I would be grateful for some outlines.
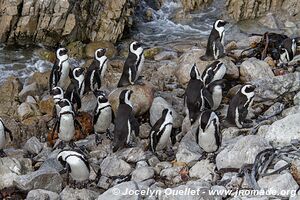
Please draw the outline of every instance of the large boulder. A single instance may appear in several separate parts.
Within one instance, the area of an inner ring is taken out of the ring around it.
[[[130,191],[134,191],[140,189],[135,181],[130,181],[128,182],[124,182],[113,187],[109,189],[102,194],[96,199],[99,200],[108,200],[106,199],[115,200],[137,200],[139,199],[139,195],[134,195],[128,194],[125,192]]]
[[[106,48],[107,50],[105,55],[109,58],[110,58],[114,57],[117,53],[117,51],[115,47],[111,42],[103,41],[98,41],[100,42],[95,42],[87,44],[85,48],[85,51],[86,57],[90,58],[94,58],[95,52],[97,49],[102,48]]]
[[[121,176],[125,176],[131,173],[132,169],[132,167],[127,163],[123,160],[116,157],[106,157],[103,161],[100,166],[101,168],[101,174],[108,177]]]
[[[60,198],[58,194],[54,192],[41,189],[37,189],[35,190],[31,190],[27,195],[26,200],[60,200]]]
[[[204,7],[210,5],[208,4],[212,3],[212,0],[181,0],[181,3],[183,7],[184,11],[189,12],[189,11],[193,11]]]
[[[250,58],[242,63],[240,67],[240,73],[241,77],[240,78],[243,82],[247,82],[258,79],[265,78],[273,78],[274,76],[274,74],[271,69],[269,65],[265,62],[256,58]]]
[[[13,182],[20,174],[21,176],[22,168],[22,167],[20,163],[17,159],[13,158],[5,157],[4,158],[0,158],[0,190],[3,190],[1,189],[11,187],[13,186]]]
[[[99,195],[98,193],[92,190],[86,189],[85,188],[81,189],[74,189],[69,187],[65,187],[63,191],[60,194],[60,199],[63,200],[70,200],[85,199],[87,200],[92,199],[96,199]]]

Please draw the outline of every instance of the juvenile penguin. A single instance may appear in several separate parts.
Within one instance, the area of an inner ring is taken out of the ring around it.
[[[68,54],[68,50],[65,48],[59,48],[56,52],[56,59],[54,65],[53,65],[49,80],[49,90],[51,91],[53,87],[59,86],[60,87],[63,89],[66,89],[67,87],[69,76],[68,78],[70,71],[69,58],[67,52]]]
[[[280,56],[280,63],[287,63],[294,59],[295,54],[296,56],[296,52],[297,46],[296,39],[294,39],[286,38],[282,43],[279,48]]]
[[[90,171],[90,167],[89,163],[87,159],[83,154],[78,151],[72,150],[63,150],[57,155],[57,159],[61,164],[67,171],[67,184],[69,184],[69,174],[70,174],[73,180],[81,182],[85,181],[89,179]]]
[[[202,148],[205,152],[210,153],[217,151],[221,144],[222,137],[221,135],[219,118],[218,117],[214,112],[210,110],[207,110],[202,112],[199,118],[199,125],[197,128],[196,134],[195,135],[197,144]]]
[[[154,152],[162,150],[166,148],[171,142],[171,135],[173,124],[173,120],[172,111],[168,109],[164,109],[162,112],[162,115],[160,119],[155,123],[150,132],[150,148],[152,152]]]
[[[255,94],[254,89],[257,88],[253,85],[249,84],[244,84],[236,94],[231,100],[229,104],[229,106],[227,114],[227,121],[231,124],[235,124],[238,128],[242,128],[249,127],[249,125],[246,119],[248,112],[250,106],[251,108]]]
[[[132,134],[138,135],[139,133],[139,125],[133,114],[133,108],[131,103],[130,98],[133,92],[130,90],[126,90],[121,91],[119,98],[119,104],[120,102],[116,115],[115,122],[115,126],[113,144],[113,152],[115,152],[119,149],[123,148],[127,145],[132,147],[131,140]]]
[[[113,118],[113,113],[111,105],[106,97],[106,96],[104,92],[99,90],[95,90],[94,93],[97,99],[97,105],[94,111],[93,124],[94,129],[96,136],[96,143],[102,142],[98,135],[98,133],[100,134],[107,133],[107,135],[110,139],[111,136],[110,135],[109,128],[112,122]]]
[[[0,157],[4,157],[7,156],[5,152],[4,153],[3,149],[5,146],[7,141],[8,135],[9,135],[11,142],[13,139],[12,132],[5,126],[3,121],[0,117]]]
[[[105,55],[106,51],[106,49],[105,49],[100,48],[95,51],[94,59],[90,66],[88,67],[87,72],[85,75],[85,81],[84,94],[85,94],[90,91],[95,91],[96,89],[100,89],[102,83],[100,82],[103,80],[107,67],[108,59]]]
[[[216,61],[214,62],[206,67],[206,68],[203,72],[201,77],[203,81],[204,85],[207,85],[212,82],[216,80],[219,80],[223,78],[226,72],[226,66],[220,61]]]
[[[208,90],[212,96],[213,103],[213,107],[212,105],[211,110],[217,110],[219,107],[221,103],[223,96],[222,91],[223,93],[223,88],[225,88],[225,79],[220,79],[222,80],[217,80],[210,83],[207,87]]]
[[[138,79],[140,75],[143,68],[144,62],[144,53],[143,55],[144,50],[141,45],[142,44],[135,41],[131,43],[129,47],[129,53],[127,58],[124,64],[123,71],[123,72],[120,79],[118,83],[118,87],[122,87],[134,84]]]
[[[206,51],[205,55],[200,58],[203,60],[215,60],[220,58],[224,56],[224,43],[225,31],[225,27],[224,27],[227,23],[226,21],[222,20],[217,20],[213,25],[213,27],[211,31],[208,39]]]

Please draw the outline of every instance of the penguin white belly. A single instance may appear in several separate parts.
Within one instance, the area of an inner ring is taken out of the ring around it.
[[[156,148],[156,151],[158,151],[162,150],[166,148],[170,142],[170,137],[172,129],[172,125],[167,125],[164,132],[159,139],[159,143],[158,141]]]
[[[235,112],[235,122],[238,128],[242,128],[243,127],[241,123],[240,122],[240,118],[239,120],[240,116],[239,118],[239,112],[238,107],[236,107]]]
[[[101,109],[101,114],[100,114],[96,123],[94,126],[94,128],[95,132],[100,133],[106,132],[106,131],[110,126],[112,118],[112,111],[110,107],[107,108],[102,110]]]
[[[141,58],[138,68],[137,66],[137,73],[135,78],[135,82],[137,80],[140,75],[144,65],[144,56],[142,53]]]
[[[58,86],[59,86],[64,89],[66,89],[68,85],[69,69],[70,71],[69,63],[70,62],[66,61],[62,63],[61,75],[60,78]]]
[[[204,131],[206,132],[200,132],[198,137],[199,145],[204,151],[209,153],[214,152],[218,149],[217,143],[216,141],[215,132],[216,130],[214,125],[212,124],[210,124],[208,128]]]
[[[127,129],[128,133],[127,131],[128,136],[127,134],[126,144],[129,144],[130,142],[132,129],[131,126],[129,119],[127,123],[128,125],[128,131]]]
[[[213,100],[213,106],[212,110],[214,110],[218,109],[219,105],[221,104],[222,98],[222,92],[213,92],[212,96]]]
[[[224,64],[223,63],[219,70],[215,73],[213,80],[211,82],[222,79],[225,75],[226,71],[226,68]]]
[[[102,78],[103,80],[107,67],[107,61],[106,61],[103,66],[101,72],[100,76],[102,81]]]
[[[4,126],[3,127],[2,123],[0,123],[0,149],[3,149],[5,147],[6,141],[5,133]]]
[[[90,174],[88,169],[84,162],[84,161],[79,158],[75,156],[69,156],[66,161],[70,165],[71,171],[70,176],[71,174],[72,179],[78,181],[84,181],[88,179]]]
[[[59,129],[59,133],[58,134],[59,138],[63,141],[67,141],[67,142],[73,139],[75,133],[75,129],[73,115],[69,114],[65,115],[62,115],[60,119]]]

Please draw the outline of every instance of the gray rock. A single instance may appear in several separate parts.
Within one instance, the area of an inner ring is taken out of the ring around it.
[[[26,200],[60,200],[59,194],[58,194],[54,192],[41,189],[37,189],[35,190],[31,190],[27,195]]]
[[[177,166],[173,167],[172,167],[161,170],[160,175],[160,177],[163,177],[167,179],[167,180],[171,180],[178,176],[180,176],[180,174],[179,173],[182,168],[183,167]]]
[[[103,189],[107,190],[110,186],[112,182],[112,180],[105,176],[101,176],[97,184],[97,186]]]
[[[131,173],[132,169],[132,167],[127,163],[123,160],[116,157],[106,157],[103,161],[100,166],[101,168],[101,174],[108,177],[119,176],[125,176]]]
[[[139,189],[137,183],[133,181],[128,181],[130,182],[124,182],[113,187],[106,191],[97,198],[97,200],[133,200],[137,200],[139,199],[139,195],[131,195],[126,193],[127,191],[132,190],[137,190]]]
[[[202,160],[198,162],[189,170],[189,174],[191,178],[195,178],[200,179],[206,181],[212,181],[215,174],[214,171],[215,165],[208,160]]]
[[[31,96],[27,96],[25,102],[31,104],[37,104],[37,102],[35,98]]]
[[[39,95],[38,87],[36,82],[33,83],[29,85],[24,86],[20,93],[19,92],[19,97],[22,103],[23,102],[25,101],[27,96],[35,96]]]
[[[30,153],[33,154],[38,154],[42,151],[43,147],[43,144],[34,136],[32,137],[28,140],[27,141],[24,146],[24,149]]]
[[[155,167],[160,161],[156,156],[152,156],[152,157],[148,159],[148,162],[150,166]]]
[[[300,106],[294,106],[289,108],[288,108],[283,111],[281,115],[283,116],[281,117],[286,117],[286,116],[295,114],[300,113]]]
[[[238,79],[240,74],[239,69],[231,60],[229,57],[225,57],[220,59],[218,59],[222,62],[223,62],[226,67],[226,71],[225,76],[229,79]]]
[[[286,191],[297,191],[297,190],[299,187],[297,183],[293,178],[293,176],[289,173],[284,173],[282,174],[276,174],[268,176],[266,176],[258,180],[258,184],[261,188],[270,190],[274,190],[279,194],[281,194],[281,191],[285,190]],[[284,197],[288,197],[291,195],[287,194],[289,195],[281,195]]]
[[[178,56],[176,52],[170,51],[163,51],[159,53],[154,56],[154,60],[159,61],[165,60],[169,60],[176,59]]]
[[[222,140],[224,141],[232,139],[237,137],[237,136],[249,133],[249,129],[240,129],[236,127],[228,127],[230,128],[226,128],[222,130]]]
[[[300,113],[296,114],[290,115],[280,120],[276,121],[266,129],[259,129],[258,134],[262,137],[264,137],[267,141],[271,142],[275,145],[281,146],[285,145],[290,144],[291,140],[294,139],[300,139],[299,131],[300,129],[300,122],[299,124],[300,117]]]
[[[138,161],[136,164],[136,168],[144,167],[148,167],[149,166],[147,162],[144,160],[140,160],[142,161]]]
[[[36,171],[29,173],[25,175],[19,176],[14,180],[14,185],[18,188],[22,190],[27,191],[35,189],[43,189],[55,192],[60,192],[62,187],[62,182],[63,180],[59,173],[55,170],[50,168],[46,168],[44,169],[40,169]]]
[[[253,84],[257,87],[255,91],[256,95],[255,96],[255,101],[261,102],[263,101],[272,100],[276,99],[286,93],[293,92],[300,90],[300,75],[299,71],[294,73],[290,73],[282,76],[277,76],[273,78],[265,78],[257,80],[252,81]]]
[[[119,157],[118,158],[125,160],[127,162],[131,163],[135,163],[139,161],[147,159],[146,158],[146,153],[142,148],[142,146],[138,146],[136,147],[130,148],[126,148],[119,151],[115,154]]]
[[[217,155],[216,159],[216,163],[217,167],[219,170],[223,168],[239,168],[243,165],[245,164],[249,164],[253,163],[257,154],[263,150],[271,147],[265,139],[261,137],[253,135],[249,135],[239,139],[234,143],[230,145],[229,145]]]
[[[271,29],[278,29],[278,25],[277,24],[276,19],[272,13],[268,13],[265,17],[264,15],[260,20],[259,18],[259,23],[262,25],[267,27]]]
[[[278,111],[283,110],[284,106],[284,104],[279,102],[274,103],[272,106],[271,106],[264,112],[263,116],[271,116],[275,114],[276,113],[278,113]]]
[[[140,167],[136,169],[132,172],[132,179],[130,180],[137,181],[143,181],[149,179],[151,179],[154,175],[154,170],[150,167]]]
[[[227,188],[223,186],[215,185],[216,186],[212,186],[210,190],[212,191],[216,191],[216,194],[218,190],[220,192],[217,194],[221,194],[218,196],[219,195],[214,195],[215,199],[218,200],[220,199],[221,200],[225,198],[226,198],[227,195],[225,194],[221,195],[222,193],[222,191],[226,191],[227,189]]]
[[[5,158],[0,158],[0,190],[2,190],[4,188],[8,188],[13,186],[13,182],[21,173],[22,167],[18,159],[7,157],[3,157]]]
[[[240,67],[240,72],[241,76],[240,78],[243,82],[247,82],[258,79],[272,78],[274,77],[274,73],[272,71],[270,67],[267,63],[263,61],[253,57],[254,58],[250,58],[242,63]]]
[[[295,106],[299,106],[300,104],[300,92],[298,92],[294,97],[293,101]]]
[[[82,97],[81,100],[82,105],[80,111],[85,112],[93,112],[97,104],[97,100],[95,96],[95,95],[91,92],[87,94]]]
[[[19,118],[21,119],[19,120],[24,120],[35,115],[35,113],[31,106],[27,103],[25,102],[23,103],[19,106],[17,110]]]
[[[166,100],[161,97],[155,97],[150,108],[150,124],[153,126],[160,117],[161,117],[163,109],[167,108],[171,110],[172,112],[173,117],[174,121],[173,122],[173,126],[174,128],[178,128],[181,126],[182,122],[178,114]]]
[[[142,139],[148,139],[150,134],[151,127],[149,123],[145,123],[141,124],[139,128],[140,128],[139,137]]]
[[[99,193],[95,192],[95,191],[83,188],[84,189],[76,189],[68,187],[66,187],[60,194],[60,199],[63,200],[79,200],[77,199],[84,200],[92,200],[96,199],[99,195]]]

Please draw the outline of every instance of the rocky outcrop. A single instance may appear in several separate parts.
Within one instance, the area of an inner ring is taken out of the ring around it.
[[[300,2],[296,0],[274,0],[270,1],[252,0],[227,0],[226,2],[227,12],[230,17],[237,21],[248,19],[254,19],[254,18],[266,15],[269,12],[281,10],[286,12],[293,16],[300,12]]]
[[[199,9],[204,7],[205,6],[210,5],[208,4],[212,3],[212,0],[181,0],[182,5],[184,10],[188,12],[189,11],[191,11]]]
[[[52,46],[63,40],[68,43],[76,40],[85,41],[99,41],[103,40],[113,42],[115,42],[122,37],[125,27],[130,27],[132,23],[131,17],[134,12],[134,7],[135,1],[126,0],[106,1],[90,1],[82,0],[78,1],[64,0],[50,0],[46,1],[34,0],[1,0],[0,3],[0,42],[8,42],[12,43],[16,42],[22,44],[31,42],[38,43],[43,43]]]

